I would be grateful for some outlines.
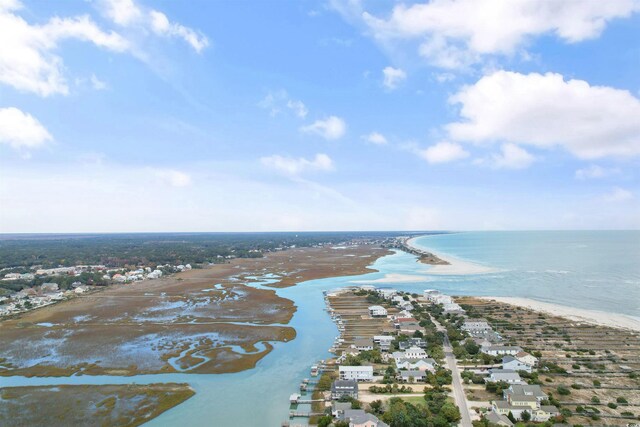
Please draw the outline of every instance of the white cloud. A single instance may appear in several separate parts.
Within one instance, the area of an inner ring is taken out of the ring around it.
[[[374,131],[367,135],[363,136],[363,139],[373,144],[380,145],[384,145],[388,142],[386,138],[383,134]]]
[[[280,90],[276,91],[270,91],[258,104],[259,107],[269,111],[269,113],[273,118],[287,109],[293,112],[298,117],[302,119],[306,117],[308,113],[308,109],[302,101],[293,99],[289,95],[285,90]]]
[[[174,187],[186,187],[191,185],[192,181],[191,176],[183,172],[177,170],[171,169],[151,169],[151,171],[156,178],[161,182],[167,185]]]
[[[42,145],[46,142],[52,140],[52,136],[50,134],[39,121],[29,114],[25,113],[18,109],[13,107],[7,108],[0,108],[0,144],[7,144],[15,149],[23,149],[36,148]]]
[[[600,166],[596,165],[590,165],[588,167],[576,170],[575,175],[576,178],[581,180],[603,178],[612,175],[620,173],[620,170],[616,168],[604,168]]]
[[[491,157],[490,167],[500,169],[523,169],[528,167],[536,160],[535,157],[522,148],[514,144],[503,144],[500,153],[494,153]]]
[[[417,153],[429,163],[434,164],[451,162],[469,157],[469,153],[462,148],[459,144],[444,141],[438,143],[423,150],[419,150]]]
[[[406,72],[401,69],[388,66],[383,69],[383,83],[385,87],[391,90],[396,89],[400,83],[406,79]]]
[[[44,96],[55,94],[68,94],[69,88],[63,73],[64,68],[63,59],[53,53],[61,41],[73,39],[92,43],[97,46],[114,52],[124,52],[130,48],[129,42],[116,32],[106,32],[99,28],[90,17],[85,15],[69,18],[54,17],[42,25],[32,25],[12,12],[19,9],[21,5],[16,1],[0,6],[0,82],[22,91],[32,92]]]
[[[313,171],[330,171],[334,169],[333,162],[331,158],[328,155],[319,153],[313,159],[286,157],[278,155],[274,155],[261,158],[260,160],[262,164],[268,167],[290,175],[297,175],[304,172]]]
[[[330,116],[323,120],[317,120],[312,124],[301,128],[301,131],[307,133],[311,133],[319,135],[328,140],[333,140],[341,138],[346,132],[346,124],[344,120],[336,116]]]
[[[144,16],[140,8],[135,4],[133,0],[103,0],[103,7],[106,14],[113,22],[119,25],[126,26],[130,25],[139,20]]]
[[[451,103],[460,105],[461,121],[446,126],[450,138],[457,141],[466,141],[481,144],[503,142],[547,148],[562,147],[579,158],[588,159],[607,157],[628,157],[640,155],[640,100],[627,91],[603,86],[592,86],[581,80],[564,80],[562,75],[549,73],[543,75],[535,73],[526,75],[513,72],[499,71],[482,78],[474,84],[463,88],[450,99]]]
[[[107,84],[103,81],[102,81],[94,74],[93,73],[90,79],[92,87],[96,90],[103,90],[107,89]]]
[[[102,8],[106,16],[111,19],[114,23],[123,27],[137,27],[145,30],[149,30],[159,36],[180,38],[188,44],[198,53],[199,53],[209,45],[209,40],[205,35],[182,24],[170,21],[168,17],[163,13],[157,10],[141,7],[136,4],[134,0],[102,0]]]
[[[627,201],[633,199],[634,197],[633,193],[630,191],[619,187],[615,187],[608,193],[603,196],[603,201],[610,202],[614,203]]]
[[[362,18],[377,39],[384,41],[396,39],[414,39],[422,43],[418,52],[436,65],[445,68],[455,68],[479,61],[483,55],[510,55],[524,47],[531,38],[551,34],[570,44],[598,37],[611,19],[627,17],[640,9],[640,2],[635,0],[583,1],[561,0],[536,1],[472,0],[434,0],[408,6],[402,3],[395,6],[388,19],[378,18],[367,12],[362,13]],[[355,4],[351,9],[361,7]],[[343,10],[343,16],[350,17]]]

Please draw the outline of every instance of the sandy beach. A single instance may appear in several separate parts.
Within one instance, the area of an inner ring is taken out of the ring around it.
[[[622,314],[610,313],[601,311],[576,308],[550,303],[537,301],[532,299],[516,297],[477,297],[486,300],[493,300],[512,305],[528,308],[537,311],[567,318],[576,321],[617,328],[630,329],[636,331],[640,331],[640,318],[635,317]]]
[[[500,269],[490,267],[468,261],[463,260],[436,252],[428,248],[423,248],[414,244],[415,237],[406,241],[406,245],[417,250],[425,250],[431,252],[439,258],[449,263],[449,265],[434,265],[429,267],[425,272],[426,274],[435,275],[467,275],[480,274],[495,273],[501,271]]]

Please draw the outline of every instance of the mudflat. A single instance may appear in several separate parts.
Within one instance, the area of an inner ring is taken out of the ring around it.
[[[138,426],[156,417],[163,412],[185,401],[193,395],[194,391],[186,384],[170,384],[128,385],[81,385],[35,386],[0,388],[0,397],[4,403],[0,407],[0,425],[14,425],[19,419],[19,425],[38,426],[64,425],[69,426],[105,425]]]
[[[274,291],[263,286],[286,287],[311,279],[365,273],[369,264],[389,252],[372,244],[342,248],[302,248],[270,253],[262,258],[233,260],[227,263],[189,271],[165,278],[109,287],[101,291],[26,313],[0,323],[0,339],[3,349],[0,359],[0,375],[51,376],[66,376],[80,373],[92,375],[133,375],[143,373],[181,372],[188,373],[218,373],[235,372],[250,368],[272,350],[272,343],[295,339],[295,330],[287,325],[296,309],[292,301],[278,296]],[[249,282],[263,284],[260,288],[248,286]]]

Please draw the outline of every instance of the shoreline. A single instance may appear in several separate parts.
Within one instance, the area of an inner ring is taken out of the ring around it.
[[[561,317],[578,322],[582,322],[619,329],[625,329],[640,332],[640,318],[628,315],[612,313],[596,310],[584,309],[571,307],[553,303],[543,302],[528,298],[520,297],[489,297],[481,296],[476,298],[489,301],[495,301],[511,305],[530,309],[536,311]]]
[[[423,249],[413,244],[413,241],[419,237],[425,237],[423,236],[417,236],[406,240],[405,245],[408,247],[418,251],[428,251],[438,258],[448,263],[449,264],[443,264],[431,265],[430,268],[424,273],[431,275],[468,275],[494,273],[504,271],[500,269],[491,267],[464,260],[454,257],[435,252],[430,249]]]

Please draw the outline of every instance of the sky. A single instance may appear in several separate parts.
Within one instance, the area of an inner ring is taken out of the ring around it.
[[[640,0],[478,0],[386,1],[382,0],[254,1],[89,0],[63,1],[0,0],[0,232],[314,231],[319,230],[450,230],[639,229],[640,221]]]

